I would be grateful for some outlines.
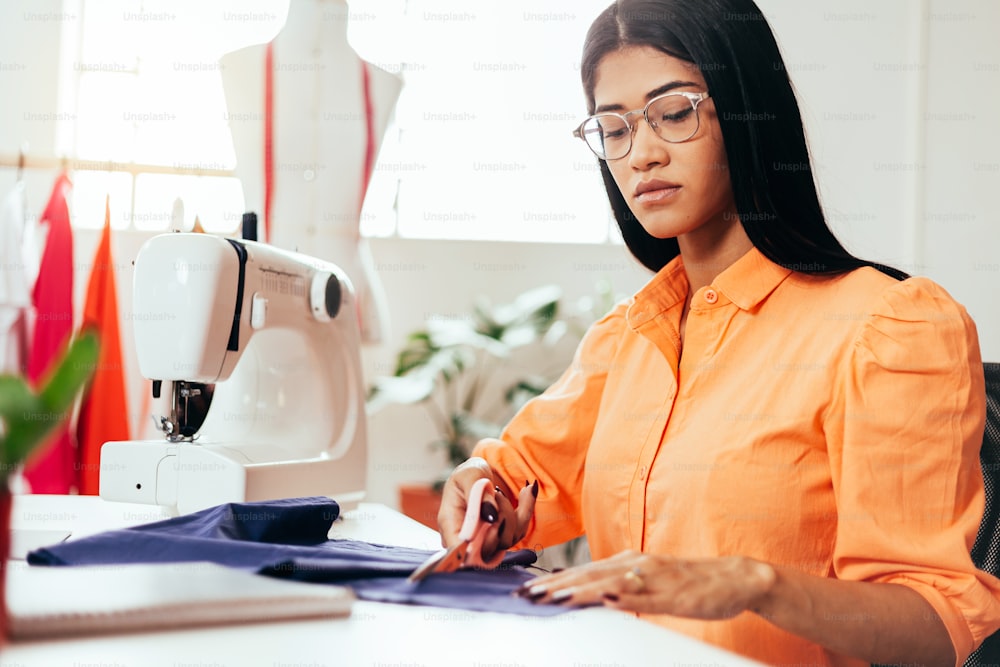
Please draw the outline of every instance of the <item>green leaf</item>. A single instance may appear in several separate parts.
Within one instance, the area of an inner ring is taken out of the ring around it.
[[[99,348],[96,336],[88,332],[74,340],[43,384],[40,394],[36,396],[22,379],[8,376],[0,377],[0,415],[3,419],[5,430],[0,445],[0,459],[6,469],[23,462],[43,443],[51,432],[65,420],[78,393],[94,372],[98,357]]]
[[[394,375],[401,376],[406,374],[425,365],[427,361],[438,349],[431,342],[430,335],[426,332],[417,332],[410,335],[406,346],[398,353]]]
[[[467,323],[456,321],[448,321],[446,322],[433,322],[429,328],[434,345],[441,349],[464,347],[483,350],[489,354],[499,358],[505,358],[509,352],[508,347],[498,339],[475,330]]]
[[[475,300],[473,307],[473,312],[474,330],[481,335],[498,340],[499,340],[504,331],[504,326],[498,322],[495,316],[494,310],[489,300],[484,297],[480,297]]]
[[[433,391],[435,386],[433,378],[418,374],[413,374],[402,377],[387,377],[379,378],[373,388],[366,406],[371,414],[390,404],[412,404],[421,402],[429,398]]]
[[[539,334],[534,325],[530,323],[518,323],[505,331],[502,337],[502,342],[512,349],[520,348],[531,344],[539,340]]]
[[[5,423],[11,423],[12,417],[41,408],[38,398],[33,394],[24,380],[15,376],[0,376],[0,418],[3,418]]]
[[[505,400],[514,410],[518,409],[529,400],[543,393],[551,383],[546,379],[539,377],[523,378],[510,386],[505,393]]]
[[[558,308],[558,303],[561,297],[561,289],[554,285],[547,285],[530,290],[521,294],[510,304],[497,307],[494,312],[495,319],[506,327],[521,323],[535,322],[538,327],[544,327],[553,320]]]
[[[475,442],[481,439],[489,437],[496,437],[502,432],[502,426],[494,422],[479,418],[473,415],[466,413],[461,413],[455,421],[456,427],[456,433]]]
[[[23,379],[12,376],[1,376],[0,381],[0,419],[3,423],[3,430],[0,436],[0,463],[5,464],[0,472],[0,478],[6,477],[12,467],[24,459],[31,444],[43,436],[49,419],[41,402]]]
[[[40,397],[45,407],[55,413],[62,413],[69,409],[78,393],[94,373],[99,355],[99,345],[96,335],[87,333],[74,340],[65,355],[41,390]]]
[[[552,347],[568,334],[569,328],[566,321],[560,319],[553,322],[544,334],[542,342],[545,346]]]

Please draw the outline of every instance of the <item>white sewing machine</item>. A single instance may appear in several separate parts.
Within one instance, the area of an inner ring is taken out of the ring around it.
[[[100,496],[108,500],[161,505],[182,514],[221,503],[314,495],[332,496],[347,510],[364,497],[367,458],[363,384],[360,363],[359,329],[353,290],[347,277],[333,264],[259,243],[191,233],[157,235],[142,246],[135,261],[133,325],[141,375],[153,380],[154,398],[159,396],[161,382],[170,381],[170,412],[157,421],[164,440],[104,443],[101,453]]]

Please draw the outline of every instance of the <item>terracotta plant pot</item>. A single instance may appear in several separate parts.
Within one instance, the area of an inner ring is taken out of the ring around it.
[[[437,516],[442,497],[442,493],[429,484],[404,484],[399,487],[399,501],[400,511],[407,516],[433,529],[438,531]]]
[[[10,554],[11,534],[12,494],[5,484],[0,481],[0,647],[6,642],[7,632],[7,611],[5,586],[7,562]]]

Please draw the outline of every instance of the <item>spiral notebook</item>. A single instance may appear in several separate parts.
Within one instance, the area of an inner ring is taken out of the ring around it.
[[[350,589],[333,585],[303,583],[274,579],[206,562],[52,567],[32,567],[23,562],[9,561],[7,575],[8,634],[12,639],[39,639],[65,636],[164,630],[189,627],[349,615],[354,596]]]

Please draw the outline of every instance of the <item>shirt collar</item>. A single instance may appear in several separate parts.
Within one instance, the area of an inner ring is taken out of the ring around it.
[[[749,251],[718,275],[711,283],[711,287],[720,292],[738,307],[744,310],[751,309],[764,300],[792,271],[776,264],[765,257],[756,247],[752,247]],[[679,254],[666,265],[642,288],[637,292],[628,309],[627,318],[630,325],[636,328],[674,306],[685,301],[689,289],[689,285],[682,258]]]
[[[783,281],[791,274],[791,270],[774,263],[763,255],[756,247],[752,247],[748,252],[718,275],[711,283],[712,287],[723,294],[741,309],[750,310],[764,300]]]
[[[642,325],[679,303],[684,304],[688,290],[688,283],[681,256],[677,255],[654,275],[652,279],[635,294],[626,314],[627,321],[633,329],[638,329]]]

